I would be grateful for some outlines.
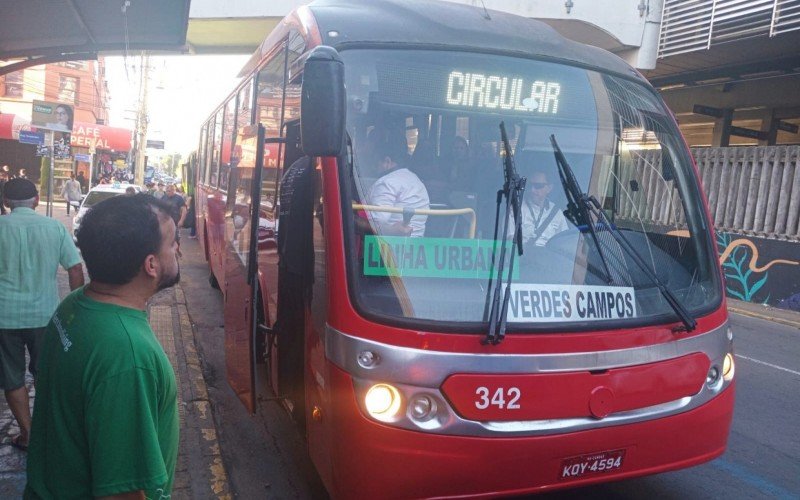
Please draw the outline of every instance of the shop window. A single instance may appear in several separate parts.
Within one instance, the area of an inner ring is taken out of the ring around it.
[[[7,74],[5,77],[5,88],[4,93],[5,97],[16,98],[23,98],[23,71],[17,71]]]
[[[60,75],[59,89],[58,94],[58,102],[71,103],[78,105],[79,103],[78,97],[79,85],[79,78],[65,75]]]

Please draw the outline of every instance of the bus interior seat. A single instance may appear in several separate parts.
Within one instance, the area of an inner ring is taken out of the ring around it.
[[[471,219],[468,215],[449,215],[445,216],[429,216],[426,223],[425,237],[431,237],[464,238],[469,238],[469,231]],[[477,197],[474,192],[458,191],[454,191],[448,194],[449,203],[430,203],[430,209],[435,210],[469,208],[476,211],[477,201]]]
[[[429,215],[426,220],[424,236],[427,237],[447,237],[452,238],[455,231],[457,220],[457,218],[453,216],[443,216]],[[446,204],[438,203],[430,203],[429,207],[432,210],[442,210],[452,208]]]

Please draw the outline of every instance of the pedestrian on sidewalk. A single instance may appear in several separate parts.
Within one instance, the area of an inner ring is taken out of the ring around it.
[[[78,172],[76,180],[78,181],[81,189],[82,193],[86,193],[87,191],[87,180],[83,171],[82,170]]]
[[[70,173],[70,179],[64,183],[61,194],[65,198],[66,204],[66,212],[69,216],[72,202],[80,202],[82,197],[81,188],[79,181],[77,181],[74,173]]]
[[[20,434],[11,438],[11,444],[23,451],[28,446],[31,424],[28,389],[25,383],[25,350],[27,347],[30,358],[28,370],[36,378],[42,337],[46,326],[59,302],[56,275],[59,264],[68,271],[70,289],[74,290],[83,285],[83,272],[80,256],[66,227],[56,220],[34,213],[39,200],[35,185],[29,180],[19,178],[8,181],[3,188],[4,203],[11,209],[11,214],[0,219],[0,312],[0,383],[11,411],[19,426]]]
[[[164,183],[159,181],[157,184],[157,188],[155,192],[151,193],[153,194],[151,195],[157,199],[161,199],[165,194],[164,189],[165,186]]]
[[[177,256],[176,228],[167,206],[146,194],[112,197],[100,203],[84,217],[77,240],[92,281],[65,298],[54,314],[45,334],[34,412],[32,437],[29,450],[25,498],[90,498],[116,495],[127,498],[170,498],[178,452],[179,430],[176,381],[173,368],[148,322],[146,308],[148,299],[158,291],[176,284],[180,278]]]
[[[171,215],[179,231],[185,221],[187,213],[187,208],[185,200],[181,195],[176,193],[176,187],[173,183],[166,186],[166,194],[160,199],[171,207]],[[178,232],[177,237],[178,244],[180,245],[180,236]]]
[[[194,197],[190,195],[187,197],[186,204],[188,208],[187,213],[185,218],[184,227],[186,227],[190,230],[189,239],[196,239],[196,213]]]
[[[319,199],[319,181],[313,160],[306,155],[293,162],[281,179],[279,222],[278,227],[292,228],[292,231],[279,231],[277,240],[278,260],[278,316],[275,327],[278,337],[278,384],[281,395],[291,401],[293,417],[304,426],[305,420],[304,372],[304,348],[305,310],[311,305],[312,291],[314,280],[314,257],[313,232],[315,201]]]

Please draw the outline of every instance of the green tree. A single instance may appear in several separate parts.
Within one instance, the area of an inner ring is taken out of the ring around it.
[[[163,156],[161,160],[161,170],[174,178],[176,176],[179,168],[182,155],[178,153],[175,153]]]

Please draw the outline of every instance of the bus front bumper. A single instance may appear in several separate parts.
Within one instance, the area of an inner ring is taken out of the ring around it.
[[[326,483],[335,498],[411,498],[494,497],[548,491],[634,477],[690,467],[716,458],[725,451],[734,406],[735,382],[704,405],[676,415],[635,423],[562,434],[520,437],[489,437],[451,436],[401,429],[366,418],[356,402],[352,379],[347,373],[331,366],[331,387],[337,395],[328,407],[326,443],[310,443],[327,447],[332,472]]]

